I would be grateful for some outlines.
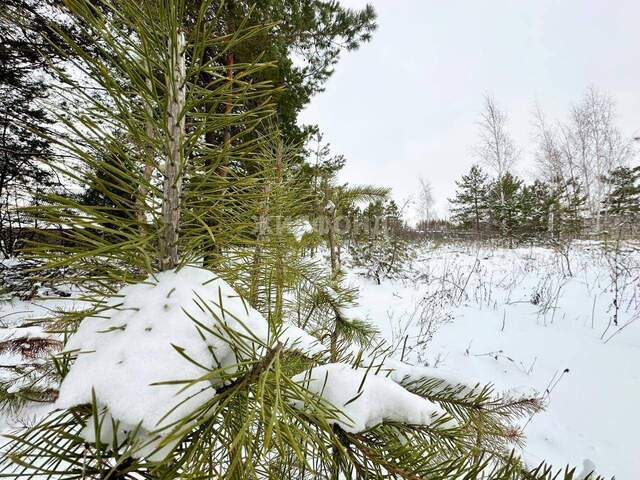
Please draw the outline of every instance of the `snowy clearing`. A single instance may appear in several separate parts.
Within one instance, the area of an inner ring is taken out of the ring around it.
[[[640,400],[640,324],[638,320],[640,285],[637,278],[640,259],[639,251],[626,250],[620,254],[626,274],[618,279],[620,308],[617,328],[612,322],[614,311],[611,266],[597,243],[583,242],[571,251],[570,261],[574,276],[568,278],[563,262],[553,251],[541,248],[493,249],[468,245],[425,248],[418,253],[405,280],[384,280],[381,285],[354,272],[350,273],[350,281],[360,289],[360,315],[376,324],[399,352],[405,349],[405,360],[420,365],[428,365],[469,383],[493,383],[498,390],[521,392],[534,389],[545,396],[547,410],[526,422],[525,433],[528,440],[522,450],[524,458],[533,465],[545,459],[557,465],[572,464],[580,468],[594,463],[598,473],[624,480],[639,478],[640,470],[636,433],[640,428],[640,417],[635,413]]]

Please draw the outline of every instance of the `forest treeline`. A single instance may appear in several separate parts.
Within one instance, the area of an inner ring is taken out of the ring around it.
[[[492,97],[487,97],[479,122],[480,140],[475,152],[477,163],[457,181],[455,195],[450,200],[450,218],[440,222],[431,220],[429,209],[433,202],[428,185],[421,190],[422,223],[417,227],[420,231],[453,229],[511,240],[575,238],[581,236],[604,234],[623,228],[637,234],[635,226],[640,210],[640,171],[634,147],[636,139],[624,136],[618,127],[614,99],[590,87],[580,101],[572,106],[568,121],[550,123],[540,109],[536,110],[534,118],[536,146],[531,165],[533,181],[528,182],[516,175],[521,159],[521,151],[509,133],[508,118]]]

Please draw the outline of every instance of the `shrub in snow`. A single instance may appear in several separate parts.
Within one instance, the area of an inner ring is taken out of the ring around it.
[[[380,285],[384,278],[394,279],[402,277],[406,272],[406,267],[412,255],[411,249],[407,242],[401,238],[397,238],[391,235],[387,235],[379,238],[371,238],[359,244],[353,244],[349,250],[352,265],[363,275],[376,281]]]

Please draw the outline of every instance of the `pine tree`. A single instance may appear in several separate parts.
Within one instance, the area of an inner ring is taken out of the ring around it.
[[[603,206],[610,215],[617,216],[635,218],[640,214],[640,165],[632,168],[622,166],[613,170],[607,175],[605,180],[611,190],[604,201]]]
[[[43,73],[52,51],[39,44],[41,32],[47,27],[40,13],[45,7],[38,2],[9,0],[0,5],[0,132],[0,228],[0,252],[5,258],[16,255],[28,228],[34,224],[19,210],[30,201],[29,190],[32,185],[42,190],[49,188],[55,183],[49,170],[38,161],[51,155],[50,143],[33,132],[33,128],[45,128],[52,122],[43,104],[48,93]],[[24,22],[28,24],[28,30],[17,29],[8,17],[17,14],[16,7],[24,4],[30,12],[24,15]]]
[[[536,179],[533,184],[523,186],[520,196],[520,214],[521,235],[524,237],[530,237],[539,238],[545,235],[549,228],[549,222],[551,207],[554,201],[551,195],[550,188],[546,183]]]
[[[468,229],[473,228],[476,232],[480,232],[482,224],[487,220],[487,201],[489,190],[488,181],[488,177],[479,166],[473,165],[467,175],[463,175],[461,180],[456,182],[457,189],[455,198],[449,200],[452,205],[453,220],[457,223]]]
[[[363,275],[376,280],[377,284],[381,284],[383,278],[397,278],[405,266],[411,255],[410,247],[407,241],[403,236],[404,230],[404,224],[396,203],[392,200],[383,203],[380,199],[369,204],[360,215],[357,223],[364,226],[362,234],[354,245],[350,249],[353,266],[360,270]]]
[[[48,164],[68,181],[92,182],[118,206],[95,206],[69,196],[45,195],[46,205],[30,212],[65,225],[58,242],[36,245],[30,252],[48,260],[49,266],[70,265],[76,274],[60,281],[75,281],[83,290],[84,311],[70,310],[42,322],[67,340],[64,351],[40,367],[61,383],[58,409],[32,427],[11,435],[0,460],[0,474],[5,477],[74,478],[231,478],[235,479],[368,478],[443,478],[546,479],[555,475],[548,466],[529,470],[511,449],[522,438],[512,421],[529,415],[542,408],[537,398],[502,398],[489,387],[461,387],[428,374],[412,375],[391,366],[383,347],[372,345],[376,331],[360,319],[349,318],[347,307],[355,300],[355,292],[343,286],[339,268],[328,275],[313,264],[301,262],[290,228],[261,229],[265,219],[276,222],[283,212],[297,213],[294,172],[288,168],[288,145],[266,120],[273,111],[271,85],[243,81],[254,71],[270,67],[259,63],[235,64],[232,83],[226,66],[203,61],[205,49],[231,50],[267,26],[245,26],[230,37],[213,36],[204,17],[190,24],[183,1],[138,2],[133,0],[102,2],[100,9],[90,0],[68,0],[58,14],[73,16],[85,36],[96,40],[91,52],[67,35],[64,42],[76,64],[105,94],[86,98],[88,108],[56,116],[66,135],[45,136],[66,154]],[[133,412],[114,409],[125,401],[143,416],[149,413],[138,397],[111,395],[92,386],[122,381],[116,376],[104,379],[103,371],[137,373],[140,366],[160,376],[127,382],[125,392],[162,394],[168,388],[181,400],[152,425],[124,419]],[[382,385],[409,404],[357,427],[347,413],[388,399],[374,386]],[[372,190],[329,186],[325,191],[337,210]],[[323,348],[300,347],[286,341],[285,321],[295,321],[299,330],[296,339],[308,343],[313,333]],[[205,141],[208,130],[224,131],[230,125],[240,133],[233,143],[213,144]],[[202,111],[207,104],[246,103],[248,97],[258,106],[241,112]],[[84,95],[77,79],[60,72],[60,81],[70,95]],[[220,252],[214,263],[202,259],[213,235]],[[161,368],[200,373],[189,378],[163,378]],[[204,90],[197,84],[203,69],[215,80]],[[141,352],[147,355],[142,365],[121,366]],[[131,151],[115,140],[123,131],[136,150]],[[114,348],[131,338],[140,340],[124,352]],[[67,394],[76,381],[83,387],[78,399]],[[217,166],[231,162],[245,167],[223,172]],[[178,342],[187,338],[197,342],[196,353]],[[334,402],[323,387],[329,383],[340,402]],[[167,279],[175,286],[167,291],[155,289]],[[154,344],[147,340],[155,329],[163,332]],[[259,135],[241,136],[249,124]],[[425,408],[416,417],[410,408],[417,404]],[[109,169],[111,175],[99,177],[94,172]],[[5,400],[17,390],[0,391]],[[154,167],[150,178],[144,173],[148,164]],[[349,381],[333,386],[335,376]],[[97,354],[105,363],[91,363]]]
[[[564,182],[555,182],[556,187],[550,192],[551,202],[549,217],[549,227],[551,238],[558,240],[564,237],[570,239],[574,238],[583,231],[584,215],[587,204],[587,199],[578,180],[569,180]]]
[[[493,182],[490,188],[488,205],[490,218],[493,226],[499,231],[502,238],[508,240],[511,247],[521,232],[523,217],[523,201],[527,201],[523,196],[523,181],[507,171],[500,179]]]
[[[310,249],[312,255],[318,246],[326,242],[327,224],[326,214],[324,210],[325,204],[325,187],[326,179],[335,179],[339,171],[344,167],[346,160],[343,155],[333,155],[329,144],[323,143],[323,136],[318,130],[308,141],[303,152],[308,160],[300,166],[300,187],[303,193],[302,198],[306,199],[305,203],[309,208],[304,214],[310,223],[316,227],[308,237]],[[350,215],[351,206],[346,206],[347,214]]]
[[[244,0],[227,0],[220,5],[216,3],[205,11],[201,0],[189,0],[186,4],[186,14],[194,19],[201,15],[212,25],[212,33],[218,36],[231,35],[245,22],[252,24],[272,24],[278,27],[261,31],[234,48],[220,54],[214,50],[205,53],[207,59],[232,69],[235,63],[245,63],[259,57],[265,62],[274,62],[274,68],[253,73],[251,77],[254,82],[269,81],[278,89],[274,94],[274,106],[277,116],[275,120],[286,142],[292,144],[304,141],[311,132],[311,128],[298,126],[298,115],[315,94],[322,91],[326,82],[333,73],[333,69],[343,51],[355,50],[363,43],[369,41],[376,26],[376,12],[368,5],[361,9],[349,9],[334,1],[322,0],[266,0],[255,2]],[[224,132],[210,133],[208,142],[224,141]],[[207,85],[208,79],[204,74],[201,80],[203,87]],[[234,105],[233,110],[238,109],[240,105]]]
[[[323,209],[325,216],[326,233],[327,243],[330,255],[332,273],[337,273],[340,269],[341,257],[340,253],[341,249],[340,233],[341,229],[341,223],[347,219],[344,215],[351,211],[352,206],[360,202],[374,199],[383,198],[388,194],[388,189],[370,186],[351,186],[347,184],[335,185],[335,178],[325,178],[323,181],[323,189],[324,193],[323,202]]]

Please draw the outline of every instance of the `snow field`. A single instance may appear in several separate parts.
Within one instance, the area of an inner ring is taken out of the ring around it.
[[[570,259],[574,277],[568,277],[563,261],[554,251],[541,248],[493,249],[451,245],[422,249],[411,267],[410,280],[386,280],[380,285],[351,271],[349,281],[360,289],[359,314],[377,325],[388,340],[401,350],[406,338],[405,359],[417,365],[426,365],[469,384],[493,383],[498,390],[518,392],[535,390],[544,396],[547,410],[522,423],[528,440],[521,453],[532,466],[546,459],[559,467],[568,463],[579,467],[594,464],[598,473],[622,480],[632,480],[640,476],[640,458],[636,432],[640,429],[640,417],[637,413],[640,397],[640,310],[640,252],[629,247],[619,259],[625,273],[618,279],[620,308],[617,328],[612,322],[614,312],[611,255],[604,255],[601,246],[594,242],[580,242],[571,250]]]

